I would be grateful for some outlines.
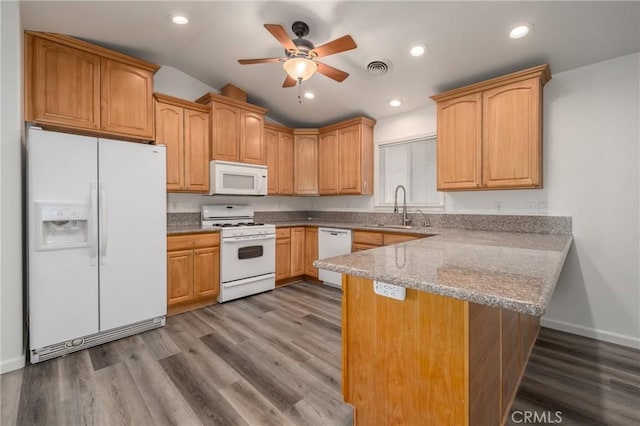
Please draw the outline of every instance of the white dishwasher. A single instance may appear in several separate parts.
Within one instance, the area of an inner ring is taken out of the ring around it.
[[[330,228],[324,228],[320,227],[318,235],[318,253],[319,259],[327,258],[351,253],[352,236],[350,230]],[[336,272],[320,269],[318,277],[322,281],[328,285],[341,288],[342,282],[342,274]]]

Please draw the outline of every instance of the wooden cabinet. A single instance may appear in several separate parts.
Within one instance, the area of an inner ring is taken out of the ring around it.
[[[198,103],[207,105],[211,108],[210,139],[210,159],[257,164],[265,164],[265,151],[263,135],[264,117],[266,109],[232,98],[212,93],[207,93],[195,101]]]
[[[131,65],[108,59],[101,58],[101,129],[110,133],[122,134],[144,138],[153,138],[153,72]]]
[[[178,313],[214,303],[219,292],[220,278],[220,264],[219,233],[206,233],[204,234],[173,235],[167,236],[167,298],[169,315]]]
[[[318,259],[318,227],[306,227],[305,232],[305,251],[304,249],[305,263],[304,274],[313,278],[318,278],[318,270],[313,266],[313,262]]]
[[[480,187],[482,183],[482,98],[480,94],[476,93],[438,103],[437,110],[438,133],[437,142],[437,180],[438,190],[459,189],[475,189]]]
[[[209,157],[208,153],[209,145],[209,109],[202,105],[165,95],[157,93],[154,94],[156,123],[155,127],[156,143],[166,145],[167,169],[167,192],[209,192]]]
[[[488,189],[530,188],[542,188],[542,88],[551,77],[548,65],[542,65],[440,94],[432,97],[437,103],[437,187],[441,191]]]
[[[304,275],[305,269],[305,227],[293,227],[291,230],[291,257],[290,255],[291,263],[291,276],[299,276]]]
[[[292,129],[271,123],[264,123],[264,130],[265,160],[268,171],[268,195],[293,195],[294,183],[294,145]]]
[[[378,247],[400,243],[426,237],[425,235],[418,235],[394,233],[363,231],[353,231],[352,236],[352,252],[362,251]]]
[[[276,233],[276,285],[284,284],[291,281],[290,279],[300,278],[306,275],[313,278],[317,277],[317,271],[311,263],[318,258],[317,227],[292,227],[290,228],[277,228]]]
[[[276,278],[275,276],[277,282],[290,277],[291,275],[291,235],[290,228],[278,228],[276,231]]]
[[[153,74],[159,69],[157,65],[60,34],[25,31],[25,119],[51,129],[134,140],[153,140]]]
[[[338,195],[338,132],[334,130],[324,132],[319,135],[318,155],[319,191],[320,195]]]
[[[294,193],[297,195],[318,195],[318,140],[319,134],[318,129],[294,129],[294,171],[295,175],[294,184]]]
[[[373,193],[373,128],[376,121],[363,117],[345,121],[320,129],[319,158],[320,173],[319,178],[319,184],[320,194],[356,194],[367,195]]]

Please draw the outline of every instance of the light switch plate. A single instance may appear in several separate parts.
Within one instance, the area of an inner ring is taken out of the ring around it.
[[[406,288],[404,287],[378,281],[374,281],[373,284],[375,294],[394,299],[402,301],[405,300],[406,294]]]

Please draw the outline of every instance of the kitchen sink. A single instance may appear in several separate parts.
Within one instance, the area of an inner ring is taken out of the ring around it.
[[[399,229],[413,229],[418,228],[413,226],[407,225],[396,225],[382,224],[378,224],[375,226],[381,227]]]

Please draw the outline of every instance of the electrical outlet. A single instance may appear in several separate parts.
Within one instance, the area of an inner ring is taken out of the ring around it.
[[[538,204],[538,211],[541,213],[548,213],[548,202],[546,201],[539,201]]]
[[[534,213],[536,212],[538,207],[538,203],[535,201],[527,201],[526,204],[527,211],[530,213]]]
[[[174,212],[177,211],[178,207],[178,203],[176,202],[171,202],[170,205],[170,211]]]
[[[500,201],[496,201],[494,207],[495,205],[495,212],[499,213],[503,211],[503,203]]]
[[[402,301],[405,300],[406,292],[406,288],[399,286],[383,282],[378,281],[374,281],[373,285],[375,294]]]

